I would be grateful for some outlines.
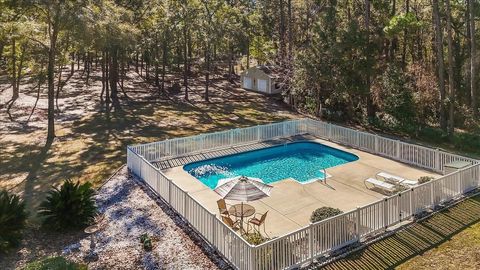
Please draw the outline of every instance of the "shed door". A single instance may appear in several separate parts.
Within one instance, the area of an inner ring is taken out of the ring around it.
[[[268,92],[267,89],[267,80],[263,80],[259,79],[258,82],[258,91],[264,92]]]
[[[252,79],[249,77],[244,77],[243,84],[243,88],[250,89],[252,89]]]

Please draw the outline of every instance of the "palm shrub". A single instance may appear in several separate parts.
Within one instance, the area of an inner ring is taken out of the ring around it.
[[[25,201],[20,200],[19,196],[13,194],[9,194],[6,190],[1,190],[0,194],[0,252],[4,252],[11,247],[16,246],[20,242],[22,231],[25,226],[27,215],[25,208]]]
[[[45,226],[57,229],[69,229],[82,228],[89,225],[93,220],[97,213],[97,209],[94,198],[94,191],[90,183],[79,184],[79,182],[75,183],[70,180],[66,180],[59,188],[55,187],[49,192],[45,200],[40,204],[39,215],[44,218],[43,223]]]

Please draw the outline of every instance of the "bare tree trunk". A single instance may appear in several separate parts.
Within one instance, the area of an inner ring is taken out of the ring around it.
[[[110,57],[108,49],[105,52],[105,101],[107,110],[109,110],[110,98],[110,88],[109,84],[110,72],[109,62],[110,64]]]
[[[58,32],[55,25],[50,27],[53,28],[50,37],[50,44],[48,52],[48,65],[47,70],[48,92],[48,116],[47,141],[51,141],[54,139],[55,135],[54,123],[55,113],[54,109],[55,107],[54,100],[55,102],[55,88],[54,84],[55,60],[57,40]]]
[[[126,74],[125,65],[126,58],[125,55],[125,51],[122,50],[121,57],[121,70],[120,83],[122,91],[125,95],[126,96],[125,90],[124,87],[124,82]]]
[[[3,50],[5,45],[3,41],[0,41],[0,62],[2,61],[3,55]]]
[[[20,82],[22,77],[22,72],[25,58],[26,46],[27,45],[22,45],[21,49],[19,62],[17,71],[16,82],[17,98],[19,95]]]
[[[143,77],[144,64],[145,58],[144,52],[143,52],[140,57],[140,76]]]
[[[12,98],[12,104],[19,96],[19,89],[17,89],[17,82],[16,78],[17,74],[16,69],[17,65],[16,60],[16,39],[14,38],[12,38],[12,51],[11,55],[12,61],[12,80],[11,82],[13,91]]]
[[[111,51],[110,59],[109,64],[110,62],[109,71],[109,79],[110,89],[111,91],[110,96],[112,100],[112,104],[116,107],[118,107],[119,103],[118,96],[118,87],[117,87],[119,79],[119,74],[118,53],[118,48],[114,46]]]
[[[188,30],[186,24],[183,28],[184,40],[184,78],[185,96],[185,100],[188,100],[188,73],[189,69],[188,64]]]
[[[159,45],[155,44],[155,56],[154,60],[155,68],[154,66],[155,72],[155,86],[156,86],[158,90],[160,85],[159,78],[159,72],[160,74],[159,67],[159,51],[158,46]]]
[[[205,54],[206,64],[206,71],[205,76],[206,80],[205,87],[205,95],[204,97],[206,102],[209,102],[209,95],[210,73],[210,45],[209,41],[207,41]]]
[[[150,52],[149,50],[145,50],[145,54],[144,52],[145,58],[145,76],[147,81],[149,81],[150,77]]]
[[[370,68],[367,72],[366,80],[367,100],[367,115],[369,122],[373,122],[374,119],[376,114],[371,91],[371,87]],[[365,0],[365,26],[367,37],[367,44],[370,44],[370,0]],[[371,56],[369,52],[367,52],[367,61],[369,64]]]
[[[454,70],[453,47],[452,26],[451,15],[451,11],[450,0],[445,1],[446,6],[447,24],[447,31],[448,53],[448,63],[449,61],[448,70],[449,92],[449,111],[448,132],[450,137],[453,137],[454,133],[454,121],[455,99],[455,91]]]
[[[168,48],[167,39],[168,35],[169,34],[165,33],[163,42],[162,59],[162,82],[161,89],[163,93],[165,90],[165,84],[166,66],[168,58]]]
[[[398,37],[395,35],[392,39],[390,48],[389,53],[389,57],[390,61],[394,61],[395,59],[395,53],[397,49],[398,43]],[[395,16],[396,12],[396,0],[393,0],[392,3],[391,17]]]
[[[444,67],[443,42],[443,37],[441,25],[440,16],[439,5],[438,0],[432,0],[433,8],[433,15],[435,30],[435,40],[436,52],[438,75],[438,81],[440,93],[440,125],[442,130],[447,131],[446,111],[445,104],[446,93],[445,90]]]
[[[71,64],[70,69],[70,74],[72,77],[74,73],[75,61],[75,54],[76,53],[72,52],[70,54],[71,59],[71,63],[69,64]]]
[[[62,79],[63,63],[59,68],[57,83],[57,88],[55,98],[55,102],[56,108],[58,112],[60,111],[59,107],[58,102],[59,95],[62,88]]]
[[[90,73],[91,61],[91,57],[90,52],[87,52],[86,57],[85,70],[86,68],[86,84],[88,87],[89,83]]]
[[[16,54],[15,41],[13,41],[12,56],[12,65],[13,63],[12,70],[13,71],[12,78],[12,83],[13,93],[12,98],[9,102],[9,104],[7,108],[7,113],[9,116],[11,120],[13,120],[11,116],[10,111],[18,97],[19,97],[19,91],[21,78],[25,55],[26,46],[22,45],[20,53],[20,57],[19,62],[17,68],[16,58]]]
[[[40,97],[41,85],[43,84],[44,80],[43,69],[44,71],[43,63],[42,66],[39,77],[38,81],[37,90],[36,100],[28,118],[26,122],[28,123],[30,121],[31,117],[33,114],[35,110],[38,103]]]
[[[76,56],[77,54],[77,70],[80,70],[80,52],[77,51]]]
[[[293,48],[294,44],[293,39],[293,25],[292,4],[292,0],[288,0],[288,4],[287,2],[288,8],[288,58],[289,64],[291,60],[292,62],[293,54]]]
[[[249,69],[250,67],[250,38],[248,38],[247,45],[247,52],[246,59],[247,57],[246,69]]]
[[[286,53],[285,38],[285,15],[284,4],[284,0],[279,0],[279,11],[280,15],[279,22],[279,57],[278,57],[281,63],[281,65],[283,65],[285,58]]]
[[[407,36],[408,36],[408,32],[405,28],[404,33],[403,47],[402,58],[402,64],[404,68],[406,65],[407,44],[408,41]],[[405,12],[408,14],[410,11],[410,0],[405,0]]]
[[[102,51],[101,71],[102,73],[102,90],[100,96],[101,102],[103,102],[103,96],[105,92],[106,85],[105,84],[106,76],[105,59],[106,58],[105,51]]]
[[[135,70],[138,75],[139,71],[139,54],[140,53],[136,52],[135,57],[135,62],[136,60],[135,65]]]
[[[478,114],[477,102],[476,77],[477,75],[475,59],[476,55],[475,24],[475,17],[473,0],[468,0],[469,8],[470,20],[469,18],[470,26],[470,76],[470,87],[471,107],[475,116],[479,115]]]

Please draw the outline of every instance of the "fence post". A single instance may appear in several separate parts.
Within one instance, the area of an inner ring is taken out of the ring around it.
[[[356,211],[356,228],[357,240],[360,241],[361,234],[361,230],[360,223],[361,225],[360,211],[360,207],[357,206]]]
[[[141,158],[140,159],[140,168],[139,175],[142,180],[144,180],[143,173],[143,160],[145,159]]]
[[[402,220],[402,211],[400,203],[400,200],[402,193],[398,193],[397,202],[397,206],[399,221],[400,223]]]
[[[384,212],[383,210],[384,218],[384,229],[386,230],[388,226],[388,209],[387,204],[388,198],[385,198],[384,201]]]
[[[463,170],[461,171],[457,171],[457,173],[455,177],[457,178],[456,181],[458,185],[458,195],[457,193],[455,197],[459,197],[458,196],[463,194],[464,188],[465,187],[464,182],[465,182],[464,179],[465,179]]]
[[[378,135],[376,134],[375,133],[374,138],[375,138],[374,143],[375,141],[374,146],[374,153],[377,154],[378,152]]]
[[[188,192],[183,192],[185,193],[184,200],[184,216],[185,216],[187,221],[189,221],[188,216]]]
[[[309,258],[312,263],[314,258],[313,241],[313,228],[312,223],[310,223],[309,228],[308,238],[309,242],[309,254],[310,258]]]
[[[433,183],[434,182],[430,181],[430,186],[431,202],[431,208],[434,209],[435,203],[434,192],[434,188]]]
[[[172,193],[172,187],[171,189],[172,182],[169,178],[168,181],[169,179],[168,184],[168,190],[169,188],[168,193],[168,201],[170,205],[171,205],[171,203],[172,199],[171,201]]]
[[[356,131],[353,131],[356,133],[356,137],[357,143],[356,141],[356,145],[359,149],[363,148],[359,145],[361,145],[360,142],[360,132]]]
[[[249,252],[250,250],[249,268],[250,269],[254,270],[255,268],[255,260],[256,262],[255,256],[255,252],[256,246],[248,246]]]
[[[396,142],[396,154],[397,160],[402,160],[401,157],[401,143],[398,139]]]
[[[212,213],[211,217],[212,219],[212,244],[216,247],[217,247],[216,240],[217,225],[216,218],[216,214]]]
[[[437,171],[438,172],[442,172],[441,170],[440,153],[439,149],[437,149],[439,148],[435,149],[435,167]]]
[[[327,137],[330,141],[332,139],[331,128],[332,130],[331,125],[333,124],[327,123],[327,128],[328,126],[327,131]]]
[[[413,204],[414,204],[413,199],[414,201],[414,190],[413,186],[410,190],[410,212],[412,216],[414,215]]]

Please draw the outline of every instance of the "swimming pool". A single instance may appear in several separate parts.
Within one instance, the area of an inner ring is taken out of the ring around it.
[[[358,156],[319,143],[311,142],[295,142],[287,144],[276,146],[205,160],[187,164],[183,169],[213,190],[220,179],[228,178],[238,176],[243,176],[260,178],[266,183],[271,183],[286,179],[291,178],[301,183],[307,183],[314,180],[324,178],[324,174],[321,170],[358,160]]]

